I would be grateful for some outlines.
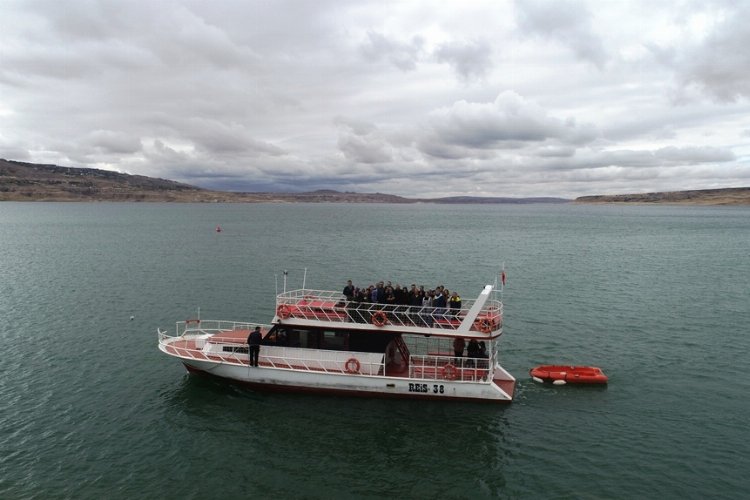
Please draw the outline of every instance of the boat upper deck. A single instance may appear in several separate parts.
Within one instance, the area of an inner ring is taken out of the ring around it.
[[[273,322],[277,324],[341,328],[346,322],[346,328],[353,330],[359,329],[372,331],[374,327],[383,331],[432,335],[477,337],[492,338],[499,336],[502,332],[503,303],[491,297],[494,287],[487,285],[477,299],[462,301],[461,308],[395,305],[365,302],[348,301],[341,292],[300,289],[286,292],[278,295],[276,301],[276,315]]]

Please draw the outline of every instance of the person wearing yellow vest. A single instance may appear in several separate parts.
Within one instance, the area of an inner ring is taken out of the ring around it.
[[[460,296],[454,291],[451,295],[448,301],[448,305],[451,313],[454,316],[458,316],[462,306],[462,302]]]

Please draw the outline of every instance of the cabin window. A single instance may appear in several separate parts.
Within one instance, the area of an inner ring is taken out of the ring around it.
[[[335,332],[327,331],[323,333],[323,344],[322,348],[328,350],[347,350],[348,339],[348,335],[343,332]]]
[[[277,329],[279,330],[274,330],[268,334],[266,336],[263,340],[263,345],[270,345],[285,346],[290,345],[290,331],[286,329]],[[297,332],[296,338],[298,342],[299,336]]]

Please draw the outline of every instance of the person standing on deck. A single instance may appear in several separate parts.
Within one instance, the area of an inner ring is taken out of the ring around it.
[[[480,359],[477,363],[477,367],[481,369],[488,369],[488,355],[485,341],[479,341],[479,348],[477,356]]]
[[[353,285],[351,280],[347,280],[347,284],[343,290],[343,294],[346,298],[348,302],[349,301],[353,300],[355,293],[355,288]]]
[[[453,316],[458,316],[460,312],[462,306],[462,302],[460,296],[454,291],[451,296],[448,302],[449,307]]]
[[[475,359],[479,357],[480,347],[476,339],[471,339],[467,347],[467,359],[466,366],[475,367]]]
[[[256,326],[254,331],[250,333],[247,340],[249,353],[249,360],[250,366],[258,366],[259,353],[262,340],[262,335],[260,326]]]
[[[433,302],[434,309],[434,314],[438,319],[442,319],[442,315],[444,315],[447,304],[447,298],[443,295],[443,291],[440,286],[436,290],[436,294],[435,298]]]
[[[383,282],[381,281],[377,283],[377,287],[375,293],[376,300],[374,302],[378,303],[379,304],[384,304],[386,303],[385,298],[386,300],[386,289]]]
[[[460,362],[463,355],[464,350],[465,346],[465,340],[461,337],[455,337],[453,344],[454,354],[455,356],[454,361],[457,366],[461,366]]]

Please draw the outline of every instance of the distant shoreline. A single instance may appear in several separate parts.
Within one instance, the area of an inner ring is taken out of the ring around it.
[[[580,204],[661,204],[684,205],[750,205],[750,186],[741,188],[729,188],[667,192],[658,192],[638,194],[609,195],[587,196],[576,198],[573,203]]]
[[[439,198],[409,198],[381,193],[358,193],[327,190],[298,193],[243,193],[209,190],[169,180],[87,168],[78,168],[36,164],[0,159],[0,201],[33,202],[113,202],[162,203],[307,203],[450,204],[665,204],[692,205],[750,205],[750,187],[635,194],[584,196],[574,200],[552,197],[534,197],[526,198],[458,196]]]

